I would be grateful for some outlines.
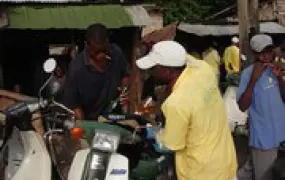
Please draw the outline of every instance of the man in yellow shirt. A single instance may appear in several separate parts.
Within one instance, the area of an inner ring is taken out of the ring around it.
[[[165,128],[162,137],[163,144],[170,150],[175,151],[176,158],[176,168],[178,180],[231,180],[235,179],[237,165],[234,145],[228,125],[226,111],[217,85],[215,76],[211,68],[206,62],[197,60],[186,53],[185,49],[179,44],[173,41],[163,41],[154,45],[150,53],[136,62],[137,66],[141,69],[145,70],[150,69],[151,73],[154,77],[157,84],[168,84],[170,94],[162,106],[162,110],[166,120]]]
[[[224,58],[225,68],[227,72],[227,75],[235,74],[240,72],[240,56],[239,43],[239,39],[237,37],[233,37],[232,40],[232,45],[227,48],[226,49],[224,53]]]

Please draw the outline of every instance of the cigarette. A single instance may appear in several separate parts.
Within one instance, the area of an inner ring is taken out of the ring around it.
[[[147,107],[151,102],[152,100],[151,96],[150,99],[149,97],[143,106],[143,107]]]

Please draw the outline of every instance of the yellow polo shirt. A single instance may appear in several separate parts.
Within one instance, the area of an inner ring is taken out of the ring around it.
[[[228,75],[241,72],[240,71],[240,53],[239,48],[233,45],[227,48],[226,49],[224,53],[224,58],[225,68],[227,72]]]
[[[207,49],[203,54],[203,60],[207,62],[212,68],[213,69],[215,74],[220,74],[220,69],[221,59],[217,50],[213,48],[212,49],[211,47]]]
[[[162,106],[162,109],[166,119],[166,125],[162,137],[162,141],[165,146],[171,150],[175,151],[176,161],[176,168],[178,180],[233,180],[235,176],[237,167],[236,156],[235,150],[230,130],[228,126],[227,117],[223,100],[219,91],[214,74],[209,65],[205,62],[196,60],[191,56],[189,56],[189,63],[184,71],[180,76],[173,89],[173,91]]]

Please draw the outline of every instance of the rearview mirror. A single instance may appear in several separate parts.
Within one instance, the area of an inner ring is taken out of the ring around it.
[[[57,64],[56,63],[55,59],[54,58],[50,58],[46,60],[43,65],[43,68],[46,73],[52,73],[55,69]],[[49,78],[43,85],[38,92],[39,99],[40,98],[42,98],[42,93],[43,89],[47,86],[52,79],[53,78],[53,74],[51,74]]]
[[[55,59],[51,58],[50,58],[44,62],[43,67],[44,71],[47,73],[52,73],[55,69],[56,67],[56,63]]]

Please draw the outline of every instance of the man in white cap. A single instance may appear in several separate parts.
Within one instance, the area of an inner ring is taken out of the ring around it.
[[[231,46],[227,47],[224,53],[224,57],[225,68],[227,72],[227,75],[230,75],[241,72],[240,71],[240,54],[239,45],[239,41],[238,37],[233,37],[231,41],[232,42]]]
[[[141,69],[145,70],[149,70],[154,77],[157,84],[164,84],[168,85],[169,95],[162,106],[162,111],[166,120],[165,127],[162,137],[162,143],[170,150],[175,151],[176,158],[176,167],[177,175],[179,180],[234,180],[237,166],[235,150],[228,124],[224,104],[217,85],[214,73],[209,65],[205,62],[197,60],[191,56],[187,55],[186,51],[179,43],[172,41],[163,41],[154,45],[150,53],[136,62],[137,66]]]
[[[239,106],[242,111],[249,109],[250,119],[250,132],[249,145],[252,151],[252,158],[255,176],[255,180],[272,180],[272,173],[271,168],[277,156],[277,149],[280,143],[285,140],[285,135],[284,131],[285,127],[285,97],[285,83],[282,78],[285,68],[280,64],[273,62],[275,57],[273,41],[271,37],[263,34],[259,34],[252,37],[250,44],[252,49],[253,50],[257,61],[242,72],[241,79],[237,93],[237,98]]]

